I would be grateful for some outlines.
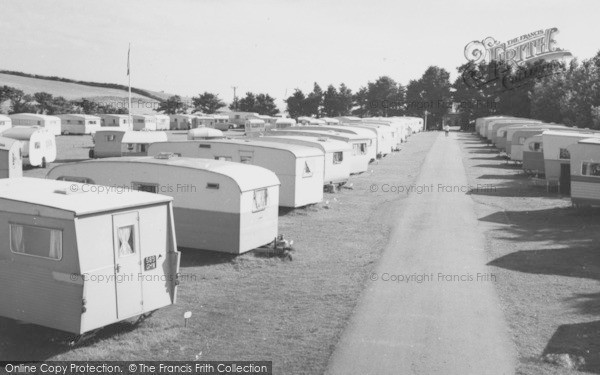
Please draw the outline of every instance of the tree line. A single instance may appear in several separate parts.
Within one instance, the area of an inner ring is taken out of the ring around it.
[[[403,85],[388,76],[381,76],[373,82],[369,82],[354,92],[343,83],[337,87],[329,83],[324,91],[315,81],[312,91],[306,93],[298,89],[285,99],[288,115],[293,118],[302,116],[325,117],[346,116],[350,115],[364,117],[410,116],[427,117],[429,126],[439,126],[446,115],[453,114],[463,128],[472,127],[475,118],[497,114],[531,118],[573,126],[600,129],[600,51],[593,58],[580,62],[575,59],[568,64],[551,61],[539,61],[517,66],[495,61],[476,65],[467,63],[457,68],[458,77],[451,83],[449,71],[436,66],[429,66],[420,78],[409,81],[407,85]],[[94,102],[86,99],[70,100],[42,92],[29,95],[18,89],[5,86],[0,88],[0,103],[10,99],[10,113],[22,112],[61,113],[126,113],[128,109]],[[204,92],[187,101],[176,95],[160,102],[156,110],[166,114],[197,112],[213,114],[228,105],[216,94]],[[247,92],[243,97],[234,99],[229,108],[234,111],[253,112],[272,116],[280,113],[273,98],[268,94]]]

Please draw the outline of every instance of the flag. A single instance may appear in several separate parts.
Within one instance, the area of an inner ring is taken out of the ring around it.
[[[130,73],[130,44],[129,44],[127,60],[127,74],[129,77]]]

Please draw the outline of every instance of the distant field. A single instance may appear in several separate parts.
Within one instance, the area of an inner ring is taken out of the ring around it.
[[[6,85],[12,87],[17,88],[23,91],[27,94],[33,94],[37,92],[47,92],[55,96],[61,96],[70,100],[85,98],[106,104],[110,104],[116,107],[127,106],[128,98],[128,92],[124,90],[89,86],[81,84],[72,83],[25,77],[15,75],[0,73],[0,86]],[[158,102],[154,99],[138,94],[132,93],[132,113],[152,113],[157,106]],[[170,94],[148,90],[151,94],[165,99],[172,95]]]

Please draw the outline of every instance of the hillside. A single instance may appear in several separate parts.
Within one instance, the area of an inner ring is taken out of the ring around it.
[[[37,92],[47,92],[55,96],[61,96],[69,100],[85,98],[96,102],[100,102],[118,107],[127,106],[128,98],[128,93],[126,89],[93,86],[81,83],[65,82],[70,80],[59,78],[49,79],[10,74],[4,73],[0,73],[0,86],[6,85],[12,87],[17,88],[23,91],[27,94],[33,94]],[[136,89],[139,91],[145,91],[149,95],[142,95],[138,93],[132,93],[132,113],[152,113],[157,106],[160,99],[165,99],[172,95],[153,91]],[[107,84],[98,84],[92,83],[95,85],[109,85]]]

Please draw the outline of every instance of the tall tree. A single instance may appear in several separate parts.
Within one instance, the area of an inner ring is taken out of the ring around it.
[[[38,92],[33,94],[34,99],[37,103],[37,108],[40,113],[45,114],[52,114],[53,110],[52,105],[53,98],[54,99],[52,94],[45,92]]]
[[[261,93],[255,94],[251,92],[247,92],[245,97],[238,100],[237,106],[239,111],[246,112],[253,112],[265,115],[269,115],[272,116],[280,112],[279,111],[275,103],[275,99],[269,95]]]
[[[304,108],[306,97],[304,93],[299,89],[295,89],[293,94],[285,100],[287,107],[287,111],[290,117],[294,118],[298,118],[298,117],[307,115]]]
[[[256,104],[256,98],[255,94],[251,92],[247,92],[245,97],[238,99],[237,108],[238,111],[245,112],[256,112],[254,111]]]
[[[353,107],[353,95],[351,90],[343,83],[341,83],[338,90],[339,105],[340,111],[339,115],[343,116],[350,115]]]
[[[95,102],[84,98],[83,99],[74,103],[81,111],[82,113],[87,114],[94,114],[99,113],[98,109],[99,105]]]
[[[325,116],[332,117],[339,116],[342,111],[341,108],[341,104],[339,94],[337,90],[333,85],[329,85],[323,95],[323,102],[322,100],[323,105],[322,112]]]
[[[208,114],[214,114],[218,110],[226,105],[218,96],[218,94],[208,93],[210,92],[205,92],[197,96],[192,98],[192,102],[194,107],[194,112],[200,112]]]
[[[366,98],[369,116],[389,116],[399,114],[403,112],[404,88],[400,89],[401,85],[399,85],[391,78],[387,76],[381,76],[374,82],[369,82],[367,86]]]
[[[34,100],[32,96],[24,93],[22,90],[16,89],[12,89],[9,94],[9,99],[11,102],[9,113],[11,114],[18,113],[26,113],[31,112],[35,113],[37,109],[33,102]]]
[[[166,100],[162,101],[157,108],[157,111],[162,112],[166,114],[174,114],[185,113],[189,106],[185,103],[183,101],[181,97],[176,95],[170,97]]]
[[[279,109],[275,103],[275,99],[268,94],[263,94],[261,93],[256,95],[256,101],[254,109],[254,112],[265,115],[273,116],[279,113]]]
[[[361,87],[353,96],[353,100],[356,108],[352,110],[352,114],[360,117],[369,115],[370,107],[368,99],[368,89],[365,87]]]
[[[452,105],[450,88],[452,87],[449,80],[450,75],[446,70],[435,66],[429,66],[419,80],[414,80],[409,83],[407,90],[407,113],[421,116],[426,109],[428,116],[428,127],[437,126],[441,126],[443,116],[448,112]]]
[[[307,95],[304,106],[305,110],[307,116],[312,116],[319,117],[322,111],[323,97],[323,92],[320,86],[315,82],[313,87],[313,91]]]
[[[49,108],[46,113],[49,115],[62,114],[71,113],[75,112],[75,106],[73,102],[68,100],[61,96],[53,98],[50,104]]]

